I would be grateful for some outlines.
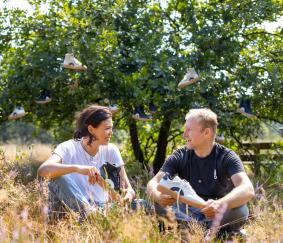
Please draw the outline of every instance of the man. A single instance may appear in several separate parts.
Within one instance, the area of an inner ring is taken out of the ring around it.
[[[147,186],[147,190],[148,196],[157,204],[157,213],[164,211],[170,205],[175,213],[177,221],[189,221],[193,218],[204,223],[209,227],[213,219],[223,211],[223,208],[227,208],[221,221],[221,225],[225,226],[222,230],[229,231],[238,231],[248,217],[248,209],[246,204],[254,195],[254,190],[252,184],[244,170],[243,164],[238,156],[232,151],[219,144],[215,143],[215,139],[218,122],[217,121],[217,115],[209,109],[193,109],[186,115],[185,130],[183,136],[187,143],[186,146],[176,150],[165,162],[160,170],[149,182]],[[191,207],[189,208],[190,214],[187,213],[186,205],[180,204],[176,205],[176,199],[167,194],[164,194],[157,190],[158,183],[169,174],[173,176],[177,174],[180,178],[188,181],[199,196],[206,200],[203,206],[199,209]]]

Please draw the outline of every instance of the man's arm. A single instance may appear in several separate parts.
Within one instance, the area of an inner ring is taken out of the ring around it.
[[[224,204],[226,204],[228,209],[235,208],[240,206],[248,202],[255,195],[253,186],[250,180],[245,172],[235,173],[231,178],[233,183],[235,187],[233,190],[223,197],[217,200],[208,200],[205,207],[201,211],[209,218],[213,218],[214,216]]]
[[[165,174],[165,172],[161,171],[160,171],[148,182],[147,187],[147,193],[148,197],[161,206],[164,207],[171,205],[176,201],[174,198],[169,195],[163,194],[157,190],[157,186],[159,182]]]
[[[226,203],[228,207],[229,208],[233,208],[238,207],[246,203],[255,196],[253,185],[245,172],[239,172],[241,173],[234,174],[231,178],[233,183],[235,187],[232,191],[222,198],[220,199],[222,203]]]

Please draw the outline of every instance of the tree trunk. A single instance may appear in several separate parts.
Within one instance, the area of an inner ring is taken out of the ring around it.
[[[164,117],[164,119],[161,125],[161,127],[159,133],[157,144],[157,149],[153,163],[153,171],[155,175],[159,170],[163,164],[165,160],[166,154],[166,150],[168,142],[169,133],[171,124],[171,120],[167,117]]]
[[[142,151],[140,147],[140,144],[138,136],[138,132],[137,128],[136,121],[132,119],[130,119],[129,124],[129,129],[131,141],[132,146],[134,153],[135,159],[142,163],[144,163],[144,156]]]

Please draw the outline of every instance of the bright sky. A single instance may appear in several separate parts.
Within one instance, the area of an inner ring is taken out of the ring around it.
[[[6,0],[4,4],[4,0],[0,0],[0,10],[5,6],[9,8],[18,8],[24,10],[26,10],[30,15],[33,11],[33,10],[30,4],[25,0]],[[281,27],[279,26],[283,27],[283,16],[281,16],[278,20],[277,22],[271,22],[273,23],[267,22],[263,23],[263,27],[269,32],[272,32],[276,30],[276,28]],[[47,12],[48,10],[48,6],[49,5],[46,4],[42,5],[41,10],[43,12]]]
[[[16,8],[23,9],[21,10],[26,10],[28,13],[29,16],[33,11],[33,8],[31,6],[28,2],[29,1],[23,0],[7,0],[4,4],[4,0],[0,0],[0,10],[5,6],[9,9]],[[41,9],[42,12],[47,12],[48,10],[48,5],[44,4],[42,4]]]

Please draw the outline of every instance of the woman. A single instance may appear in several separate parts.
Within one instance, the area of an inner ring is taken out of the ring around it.
[[[113,144],[109,143],[112,133],[113,124],[112,121],[112,115],[109,109],[102,106],[90,105],[82,111],[76,114],[76,129],[73,138],[58,145],[50,158],[41,165],[38,170],[38,175],[45,178],[50,179],[49,186],[49,208],[51,212],[60,211],[62,204],[75,211],[80,213],[83,218],[87,217],[88,212],[94,211],[99,207],[103,206],[111,199],[116,200],[117,198],[113,190],[108,190],[105,182],[100,175],[101,171],[105,170],[105,165],[109,165],[118,170],[120,179],[119,183],[120,187],[125,193],[124,200],[131,202],[136,195],[130,184],[124,168],[124,163],[118,148]]]

